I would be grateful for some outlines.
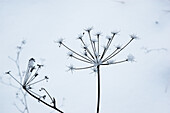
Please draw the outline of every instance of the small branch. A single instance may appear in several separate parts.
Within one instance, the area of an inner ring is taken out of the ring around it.
[[[117,64],[129,61],[127,59],[125,60],[119,61],[109,64],[110,63],[100,64],[103,65],[108,65]]]
[[[118,54],[120,52],[132,42],[133,38],[127,43],[127,44],[122,47],[119,51],[114,54],[109,58],[107,60],[111,59],[112,58]]]
[[[89,61],[90,61],[90,60],[79,54],[65,45],[65,44],[62,43],[63,46],[72,52],[81,57]]]
[[[23,86],[23,89],[31,96],[37,100],[41,102],[49,107],[50,107],[57,111],[61,113],[65,113],[54,106],[51,105],[42,100],[38,97],[34,95],[26,89],[27,88]]]
[[[107,56],[103,61],[103,62],[107,61],[109,59],[111,59],[109,58],[113,56],[112,55],[119,49],[114,50],[109,56]]]
[[[50,98],[51,100],[52,101],[53,101],[52,97],[50,95],[46,90],[45,88],[42,88],[38,91],[44,90]]]
[[[72,57],[78,60],[84,62],[92,64],[91,63],[91,62],[81,59],[73,55]]]
[[[19,112],[24,113],[18,106],[14,103],[14,105]]]
[[[110,45],[115,35],[114,33],[112,37],[112,38],[108,40],[108,42],[105,49],[104,50],[102,55],[100,59],[102,60],[102,59],[109,48]]]
[[[17,82],[22,86],[22,84],[14,77],[9,73],[5,73],[9,75]]]
[[[47,79],[45,78],[43,79],[42,79],[30,84],[27,85],[30,86],[43,81]]]
[[[87,49],[86,49],[88,53],[89,53],[92,58],[93,60],[94,58],[92,54],[88,48],[87,46]],[[86,45],[82,39],[81,38],[81,42],[82,42],[85,47]]]
[[[94,51],[94,57],[95,55],[95,51],[93,43],[91,37],[90,31],[88,31],[88,33],[90,41],[92,47],[93,53]]]
[[[88,67],[76,68],[73,69],[75,70],[79,70],[86,69],[94,67],[95,66],[88,66]]]

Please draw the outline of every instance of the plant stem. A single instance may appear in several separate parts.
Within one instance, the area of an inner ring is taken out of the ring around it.
[[[97,68],[98,80],[98,84],[97,88],[98,86],[98,91],[97,104],[97,113],[99,113],[100,103],[100,66],[98,64]]]
[[[27,90],[25,86],[23,86],[23,89],[31,96],[41,102],[47,106],[52,108],[57,111],[61,113],[65,113],[57,108],[55,107],[57,106],[53,106],[40,99],[40,98],[36,96]]]

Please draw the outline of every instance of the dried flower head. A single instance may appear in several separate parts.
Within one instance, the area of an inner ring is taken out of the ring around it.
[[[120,44],[115,46],[117,50],[118,49],[121,49],[121,45]]]
[[[132,54],[129,54],[127,57],[127,61],[133,62],[135,58]]]
[[[93,28],[94,27],[89,27],[85,29],[85,31],[90,32]]]
[[[119,31],[112,31],[111,34],[115,35],[119,33]]]
[[[94,35],[97,36],[99,37],[102,33],[103,32],[98,32]]]
[[[73,56],[73,52],[70,52],[70,50],[67,54],[68,56],[72,58]]]
[[[98,41],[95,39],[90,40],[94,43],[96,43]]]
[[[62,38],[61,38],[58,40],[53,42],[60,44],[59,45],[60,48],[63,43],[64,39]]]
[[[107,38],[109,41],[113,38],[110,36],[106,36],[106,40]]]
[[[140,39],[134,34],[130,35],[131,38],[134,39]]]
[[[83,36],[83,34],[79,34],[77,39],[78,39],[82,40]]]
[[[68,67],[67,65],[68,69],[68,71],[69,71],[73,72],[75,68],[74,67],[71,63]]]

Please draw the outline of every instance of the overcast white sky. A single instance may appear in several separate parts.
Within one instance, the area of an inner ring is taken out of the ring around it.
[[[116,44],[124,44],[130,39],[129,35],[135,33],[140,39],[132,42],[129,46],[116,57],[116,59],[120,59],[124,58],[130,53],[134,55],[137,61],[133,63],[128,63],[104,67],[101,70],[101,83],[102,87],[101,100],[101,113],[170,113],[170,45],[169,46],[170,38],[170,11],[170,0],[126,0],[122,3],[115,0],[0,0],[0,68],[0,73],[3,77],[4,72],[10,70],[15,74],[17,72],[14,63],[7,56],[16,57],[16,47],[23,39],[27,42],[21,54],[20,64],[23,72],[26,68],[29,58],[34,57],[39,64],[42,58],[46,60],[44,62],[45,66],[41,71],[42,76],[48,75],[50,79],[48,83],[44,83],[37,87],[45,86],[57,100],[59,106],[63,98],[65,98],[64,106],[60,108],[67,113],[94,113],[96,109],[96,78],[95,74],[90,74],[92,70],[85,70],[72,73],[67,71],[67,65],[71,64],[83,66],[83,64],[72,59],[68,59],[67,52],[63,47],[59,48],[53,41],[61,38],[65,38],[65,43],[76,50],[81,51],[79,41],[75,39],[79,33],[82,33],[84,28],[92,26],[94,27],[93,34],[99,31],[103,33],[101,46],[106,42],[105,37],[106,35],[110,35],[110,32],[116,30],[121,32],[117,35],[112,47]],[[0,84],[0,113],[18,113],[17,109],[12,105],[16,101],[15,97],[16,89]],[[53,110],[39,103],[28,95],[28,106],[31,113],[41,112],[42,113],[48,113]],[[151,51],[147,53],[144,47]],[[165,92],[167,85],[169,90]],[[17,84],[13,80],[13,84]]]

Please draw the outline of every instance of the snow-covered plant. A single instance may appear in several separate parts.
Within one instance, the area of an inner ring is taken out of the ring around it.
[[[6,76],[1,76],[0,83],[2,83],[3,84],[14,88],[17,89],[16,96],[17,102],[14,102],[14,105],[18,111],[18,112],[23,113],[29,113],[28,105],[27,100],[27,93],[23,91],[21,86],[17,86],[11,81],[11,77],[6,78],[8,77]],[[14,62],[14,65],[15,63],[17,69],[16,74],[17,72],[17,78],[18,76],[20,83],[23,79],[23,73],[21,71],[19,61],[20,63],[20,56],[23,49],[23,46],[27,43],[25,42],[27,41],[23,40],[20,45],[19,44],[16,48],[17,50],[16,54],[16,58],[10,57],[9,55],[9,59]]]
[[[83,54],[77,52],[69,47],[65,44],[63,39],[59,39],[58,41],[54,41],[59,44],[59,47],[63,46],[64,47],[69,50],[68,56],[85,63],[89,64],[89,66],[83,67],[74,67],[71,63],[71,65],[67,67],[69,68],[68,70],[72,72],[76,70],[90,69],[94,72],[97,73],[97,81],[98,79],[97,92],[98,96],[97,97],[97,111],[95,112],[99,113],[100,105],[100,67],[103,66],[116,64],[130,61],[134,61],[134,57],[132,55],[128,55],[127,58],[126,58],[122,60],[112,60],[115,56],[127,47],[133,40],[139,38],[135,35],[130,35],[130,40],[123,46],[119,45],[115,46],[115,49],[108,55],[106,55],[107,52],[110,47],[113,40],[118,33],[119,32],[111,32],[111,35],[107,36],[106,35],[107,42],[103,49],[100,48],[100,44],[101,32],[97,32],[95,36],[95,37],[92,38],[91,32],[93,28],[92,27],[88,27],[90,28],[85,29],[85,33],[79,35],[77,39],[79,39],[83,46]],[[87,46],[87,45],[83,39],[85,34],[86,33],[87,33],[91,47]]]
[[[29,113],[27,105],[26,96],[27,93],[35,99],[49,107],[50,107],[57,111],[61,113],[63,113],[64,112],[59,109],[58,109],[56,105],[56,101],[55,98],[50,95],[45,88],[40,88],[39,92],[42,92],[46,94],[41,95],[34,91],[34,90],[33,86],[43,81],[48,81],[49,78],[46,76],[44,76],[44,78],[37,80],[36,80],[40,75],[39,76],[39,71],[43,66],[44,65],[36,64],[34,57],[29,59],[26,71],[22,74],[21,75],[21,71],[19,63],[19,57],[22,47],[22,46],[18,46],[19,52],[18,51],[17,56],[16,60],[15,60],[10,57],[9,58],[14,61],[17,67],[19,74],[19,78],[18,80],[18,76],[14,75],[11,74],[11,71],[6,72],[4,73],[8,75],[12,78],[20,85],[20,90],[23,95],[24,95],[24,99],[23,103],[25,106],[24,110],[21,110],[15,103],[15,105],[17,108],[21,113],[25,113],[26,110],[27,112],[28,113]],[[48,96],[50,100],[50,102],[48,102],[45,100]],[[22,44],[23,46],[24,42],[22,42]],[[25,90],[22,90],[23,89]]]

